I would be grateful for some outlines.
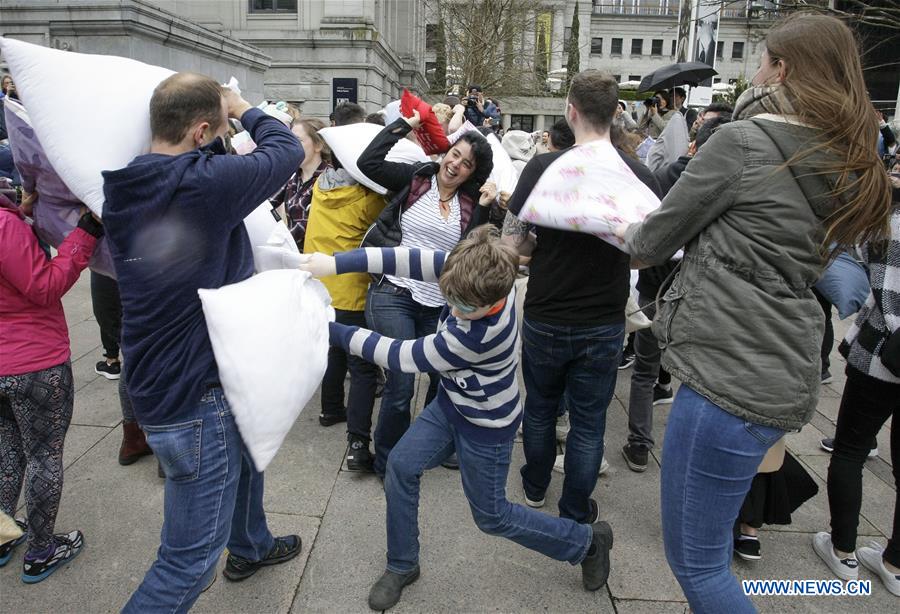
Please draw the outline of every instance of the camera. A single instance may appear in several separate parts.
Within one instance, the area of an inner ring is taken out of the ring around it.
[[[648,107],[658,107],[660,102],[660,96],[654,96],[643,101],[643,104]]]
[[[475,96],[468,96],[466,100],[466,106],[470,106],[472,107],[476,106],[478,102],[478,98]]]

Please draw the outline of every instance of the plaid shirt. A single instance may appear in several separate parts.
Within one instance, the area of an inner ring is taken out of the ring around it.
[[[890,220],[891,238],[882,246],[865,245],[860,249],[864,260],[868,262],[871,292],[866,303],[860,311],[855,322],[848,331],[839,349],[852,367],[871,377],[890,383],[900,383],[900,379],[889,372],[880,359],[882,349],[889,335],[898,333],[900,326],[900,207],[896,204]]]
[[[270,200],[276,208],[284,203],[287,214],[289,229],[302,254],[308,220],[313,188],[317,179],[330,165],[323,160],[307,182],[302,182],[299,170],[291,177],[279,193]]]

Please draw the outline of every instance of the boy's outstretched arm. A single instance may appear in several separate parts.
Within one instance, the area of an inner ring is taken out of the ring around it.
[[[342,348],[346,351],[390,370],[412,373],[444,372],[468,367],[479,360],[479,354],[468,349],[456,336],[466,333],[454,326],[436,333],[412,340],[398,340],[386,337],[367,329],[330,322],[329,327],[331,344]]]
[[[309,271],[315,278],[353,272],[365,272],[375,274],[385,274],[427,282],[437,282],[445,260],[447,253],[442,251],[434,251],[398,247],[394,248],[366,248],[336,253],[334,257],[318,253],[303,257],[300,270]]]

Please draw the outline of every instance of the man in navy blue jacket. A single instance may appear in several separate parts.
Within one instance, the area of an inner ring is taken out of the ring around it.
[[[136,157],[125,169],[104,172],[104,222],[118,278],[123,310],[122,346],[128,390],[137,419],[166,474],[164,520],[158,557],[123,611],[187,611],[214,578],[216,563],[227,543],[229,554],[224,574],[228,580],[243,580],[262,566],[285,562],[300,553],[299,536],[272,537],[263,510],[263,474],[256,471],[241,439],[222,390],[197,290],[224,286],[245,280],[253,274],[251,247],[242,219],[287,181],[304,157],[301,145],[289,129],[206,76],[179,72],[157,85],[150,103],[152,144],[150,153]],[[258,146],[247,156],[226,155],[223,142],[229,117],[239,119]]]

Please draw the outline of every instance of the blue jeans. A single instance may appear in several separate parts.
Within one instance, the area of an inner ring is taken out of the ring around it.
[[[267,526],[263,505],[264,475],[256,471],[240,436],[222,389],[213,388],[202,396],[194,419],[167,425],[142,425],[148,442],[166,473],[163,528],[157,558],[122,611],[127,613],[160,612],[187,612],[215,573],[216,564],[226,545],[230,553],[255,562],[264,558],[274,545],[274,539]]]
[[[462,484],[476,524],[484,533],[503,537],[557,560],[578,564],[584,559],[592,540],[592,527],[567,519],[553,517],[520,505],[511,503],[506,499],[506,487],[513,441],[493,444],[481,443],[466,438],[450,423],[436,400],[428,405],[392,450],[388,462],[385,483],[385,493],[387,505],[387,570],[402,574],[413,569],[419,562],[418,506],[421,477],[425,470],[435,467],[456,451]]]
[[[385,280],[379,284],[371,284],[368,292],[365,313],[370,328],[382,335],[396,339],[410,340],[436,333],[442,307],[425,307],[413,299],[408,289],[399,287]],[[374,434],[375,457],[374,468],[376,474],[384,476],[389,453],[409,427],[411,419],[411,401],[415,392],[415,374],[387,370],[378,418]],[[434,398],[439,380],[437,374],[430,374],[430,384],[426,404]]]
[[[781,429],[750,423],[725,411],[683,383],[671,408],[664,440],[661,476],[661,518],[666,557],[694,612],[698,614],[726,612],[736,614],[755,612],[752,602],[744,593],[730,569],[733,547],[733,526],[765,453],[786,432]]]
[[[526,463],[521,470],[524,491],[529,500],[542,500],[550,482],[557,451],[555,428],[560,401],[564,394],[571,427],[566,440],[565,473],[562,494],[558,506],[560,516],[582,522],[588,520],[590,512],[589,499],[595,487],[604,452],[604,438],[607,409],[614,393],[624,336],[624,324],[587,327],[555,325],[538,322],[525,318],[523,322],[523,375],[527,395],[524,410],[523,440]]]

